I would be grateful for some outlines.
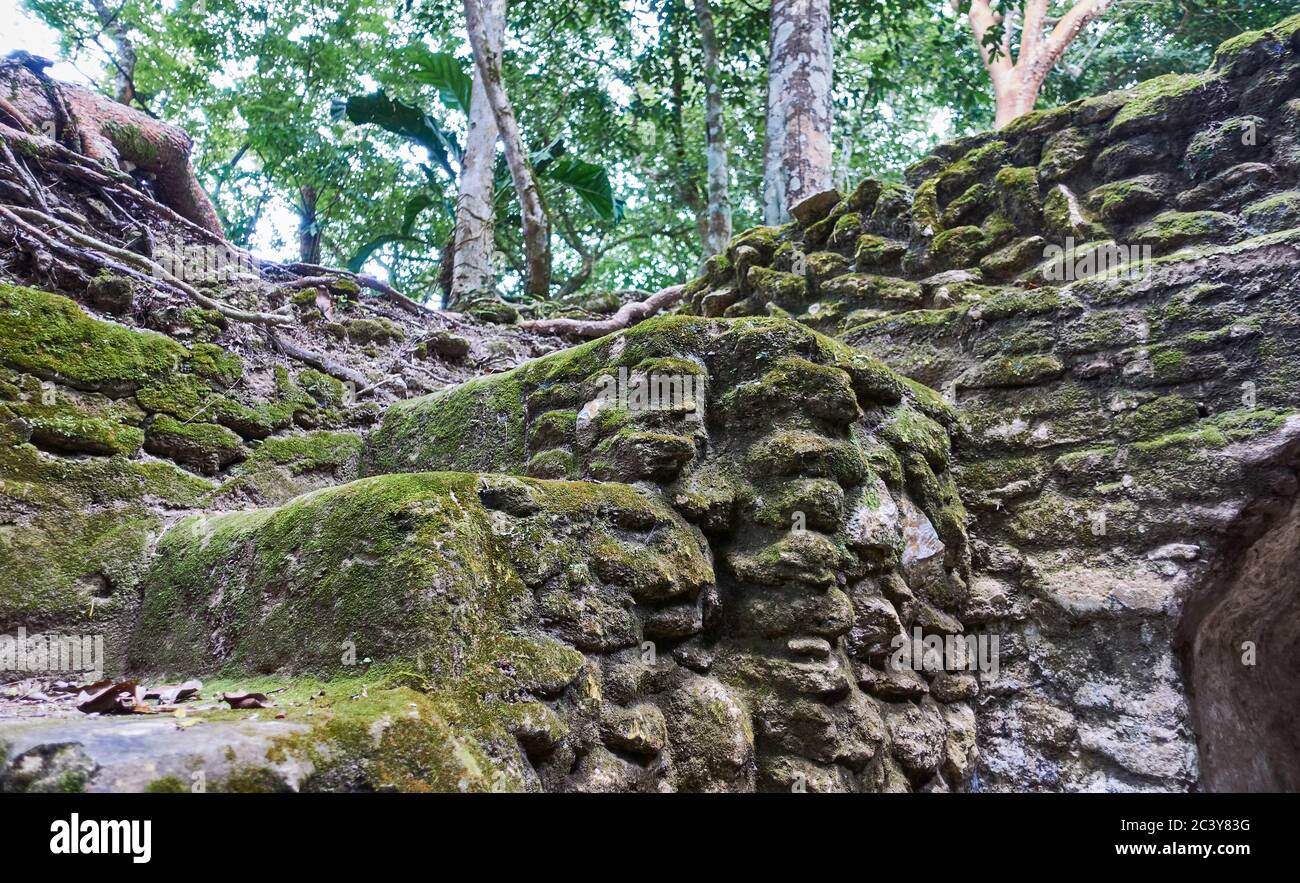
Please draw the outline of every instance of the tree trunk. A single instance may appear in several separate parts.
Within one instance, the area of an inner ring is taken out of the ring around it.
[[[694,0],[704,58],[703,78],[706,92],[706,149],[708,196],[707,223],[704,240],[704,258],[724,252],[731,238],[732,224],[729,194],[728,149],[724,121],[724,110],[719,81],[719,53],[712,14],[708,0]]]
[[[1023,74],[1014,78],[1000,89],[995,85],[995,128],[1001,129],[1019,117],[1033,110],[1041,84],[1025,78]]]
[[[299,261],[303,263],[316,264],[320,261],[321,231],[317,211],[318,192],[313,185],[304,185],[300,187],[299,224]]]
[[[1089,24],[1108,10],[1115,0],[1079,0],[1052,24],[1049,31],[1048,0],[1022,0],[1021,9],[1011,9],[1005,14],[995,11],[990,0],[971,0],[967,14],[976,44],[991,81],[995,103],[995,125],[999,129],[1032,110],[1044,80],[1068,47]],[[986,35],[998,25],[1003,29],[997,53],[984,43]],[[1018,26],[1019,46],[1017,57],[1012,58],[1012,44]],[[960,13],[962,0],[950,0],[951,8]]]
[[[104,32],[108,34],[117,48],[116,55],[111,59],[115,68],[115,100],[120,104],[131,105],[135,98],[134,74],[137,58],[136,48],[126,25],[119,17],[123,8],[110,9],[104,0],[91,0]]]
[[[516,117],[503,85],[499,50],[493,51],[488,36],[488,19],[500,20],[500,32],[504,32],[505,0],[463,0],[467,27],[478,72],[494,114],[521,209],[527,278],[526,289],[533,296],[546,298],[549,290],[551,256],[547,220],[541,196],[525,150]]]
[[[789,207],[806,197],[832,187],[832,51],[829,0],[771,0],[764,183],[764,219],[768,225],[780,224],[789,219]]]
[[[493,109],[477,64],[474,71],[468,133],[460,171],[460,188],[457,201],[454,240],[454,261],[448,306],[459,306],[493,293],[495,289],[493,265],[494,233],[494,184],[493,177],[496,145],[499,131]],[[487,44],[493,54],[499,57],[504,31],[504,0],[484,0],[484,22]]]

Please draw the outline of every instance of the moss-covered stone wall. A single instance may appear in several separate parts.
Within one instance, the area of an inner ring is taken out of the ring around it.
[[[867,180],[810,223],[747,231],[688,289],[688,312],[706,316],[790,315],[942,392],[966,426],[954,448],[956,482],[972,517],[973,572],[966,616],[1009,635],[1001,680],[987,685],[980,706],[981,785],[1001,789],[1182,789],[1198,781],[1197,754],[1178,627],[1189,599],[1212,593],[1222,567],[1282,510],[1296,489],[1294,450],[1300,433],[1300,355],[1295,292],[1300,289],[1300,97],[1300,16],[1224,44],[1206,73],[1164,76],[1126,90],[1027,115],[1004,129],[945,144],[907,172],[905,185]]]

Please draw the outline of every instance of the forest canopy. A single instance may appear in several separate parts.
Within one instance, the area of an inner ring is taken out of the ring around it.
[[[247,246],[269,211],[291,209],[298,219],[297,241],[277,243],[283,256],[382,275],[413,299],[457,306],[481,297],[586,303],[635,299],[690,277],[735,231],[783,220],[793,196],[772,169],[811,162],[804,179],[847,188],[866,175],[895,179],[937,141],[1007,123],[1014,114],[1129,85],[1163,73],[1202,70],[1219,41],[1284,17],[1289,0],[871,0],[854,4],[807,0],[585,0],[565,5],[526,0],[335,0],[25,0],[26,7],[60,34],[63,54],[98,75],[103,93],[185,130],[194,138],[193,164],[230,241]],[[811,158],[774,149],[772,133],[785,97],[814,116]],[[467,12],[480,12],[480,53],[467,26]],[[802,23],[788,40],[779,25],[784,17]],[[518,134],[497,126],[505,110]]]

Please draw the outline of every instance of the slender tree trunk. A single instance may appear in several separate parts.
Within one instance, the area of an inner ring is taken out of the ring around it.
[[[474,73],[467,140],[460,171],[460,190],[457,200],[450,299],[448,306],[459,306],[493,293],[495,282],[492,259],[494,247],[494,168],[496,144],[499,132],[492,106],[477,64]],[[484,24],[487,43],[492,53],[499,58],[504,32],[504,0],[484,0]]]
[[[771,226],[788,220],[790,207],[809,196],[832,187],[832,51],[829,0],[771,0],[764,183],[764,218]]]
[[[299,261],[303,263],[317,264],[320,260],[321,244],[321,231],[317,213],[318,192],[313,185],[304,185],[300,187],[299,224]]]
[[[134,42],[130,36],[128,27],[119,17],[122,8],[110,9],[105,0],[92,0],[92,4],[103,30],[112,40],[118,50],[112,59],[115,69],[115,99],[118,103],[129,105],[133,103],[135,97],[134,72],[137,60],[137,54]]]
[[[542,198],[527,156],[514,112],[503,86],[500,49],[494,51],[488,38],[488,20],[500,20],[500,32],[504,33],[505,0],[463,0],[467,26],[477,69],[494,114],[517,195],[520,201],[527,273],[526,291],[537,297],[546,297],[549,290],[551,256],[548,225]]]
[[[995,126],[1000,129],[1034,108],[1043,81],[1069,46],[1088,25],[1107,11],[1115,0],[1079,0],[1048,28],[1048,0],[1023,0],[1021,11],[1013,10],[1005,16],[994,10],[990,0],[971,0],[968,16],[976,44],[991,80],[995,103]],[[998,52],[993,52],[985,42],[985,35],[1000,24],[1003,30]],[[1019,49],[1017,58],[1012,57],[1013,38],[1019,25]],[[962,0],[949,0],[953,9],[960,12]]]
[[[728,148],[724,120],[724,109],[719,80],[719,53],[713,17],[708,0],[693,0],[704,56],[703,78],[706,92],[706,149],[708,196],[707,223],[704,241],[704,257],[722,253],[730,241],[732,230],[732,223],[729,193]]]

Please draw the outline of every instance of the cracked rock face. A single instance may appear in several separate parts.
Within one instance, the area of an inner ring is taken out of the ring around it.
[[[786,226],[745,231],[686,289],[685,314],[659,317],[612,336],[382,409],[350,400],[333,377],[295,368],[200,316],[155,309],[155,294],[98,280],[75,300],[4,283],[0,290],[0,626],[105,633],[111,670],[285,676],[293,721],[237,736],[236,759],[213,767],[213,790],[411,790],[746,791],[1295,789],[1297,782],[1294,571],[1300,424],[1300,16],[1224,44],[1211,68],[1028,115],[1006,128],[941,146],[897,184],[866,180],[850,194],[820,193]],[[0,739],[0,789],[183,787],[169,766],[151,783],[127,775],[112,730],[80,740],[67,724]],[[293,302],[304,339],[323,326],[359,366],[406,364],[403,346],[466,379],[468,355],[487,348],[368,308],[326,323],[315,294]],[[349,657],[378,665],[376,681],[357,680]]]
[[[1300,395],[1294,292],[1300,288],[1300,97],[1300,17],[1223,44],[1208,72],[1162,77],[1126,90],[1027,115],[1004,129],[944,145],[908,172],[906,186],[868,181],[821,213],[785,227],[748,230],[688,290],[689,311],[706,316],[790,315],[944,393],[966,425],[952,451],[957,484],[971,513],[972,575],[963,616],[1003,634],[1003,666],[977,700],[981,787],[1002,790],[1162,790],[1293,787],[1296,751],[1289,719],[1273,713],[1295,627],[1290,590],[1277,582],[1295,493]],[[1269,661],[1242,663],[1245,640]]]
[[[348,640],[369,658],[412,661],[446,703],[458,737],[471,740],[517,785],[562,790],[941,790],[964,786],[973,770],[975,677],[891,666],[889,657],[914,627],[939,637],[961,634],[968,570],[964,512],[947,469],[953,415],[938,397],[851,350],[792,322],[665,319],[392,409],[362,456],[369,477],[268,510],[191,519],[170,530],[148,575],[132,664],[147,669],[327,670]],[[495,411],[492,444],[482,444],[480,412]],[[667,392],[654,400],[638,398],[642,380]],[[612,473],[634,482],[595,481]]]

